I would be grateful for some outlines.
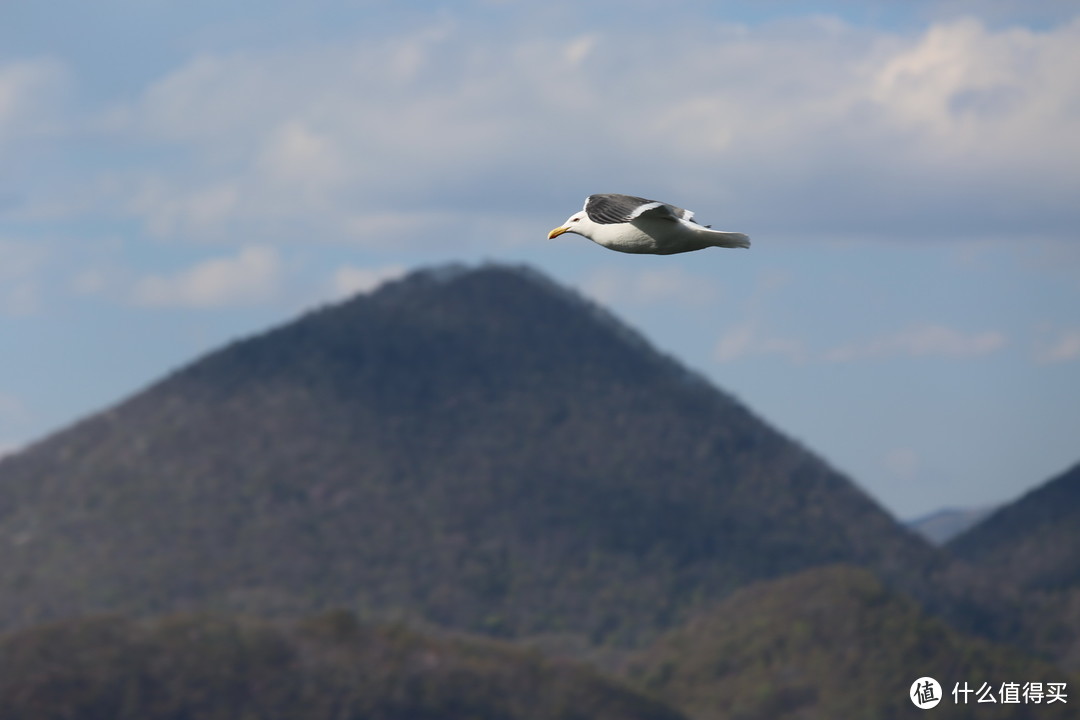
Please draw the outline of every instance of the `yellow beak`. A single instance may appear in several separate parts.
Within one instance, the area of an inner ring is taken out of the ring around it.
[[[568,232],[570,228],[567,226],[560,226],[550,231],[548,235],[548,239],[552,239],[564,233]]]

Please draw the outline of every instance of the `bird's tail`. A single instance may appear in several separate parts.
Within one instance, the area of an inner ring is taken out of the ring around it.
[[[713,246],[731,248],[749,248],[751,243],[749,237],[743,233],[719,231],[714,230],[708,233]]]

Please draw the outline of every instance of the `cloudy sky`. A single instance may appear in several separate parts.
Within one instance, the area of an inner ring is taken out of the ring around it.
[[[895,514],[907,518],[944,506],[979,506],[1010,500],[1080,459],[1080,8],[1065,0],[834,2],[581,2],[320,0],[316,2],[169,0],[8,0],[0,4],[0,447],[7,453],[122,398],[202,353],[413,269],[450,261],[528,263],[596,299],[853,478]],[[753,249],[657,257],[621,256],[573,235],[545,239],[591,192],[626,192],[694,208],[700,221],[751,235]]]

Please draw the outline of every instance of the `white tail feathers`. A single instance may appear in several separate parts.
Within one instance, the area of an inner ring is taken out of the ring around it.
[[[718,247],[733,248],[749,248],[751,243],[749,237],[742,233],[734,232],[716,231],[714,230],[709,233],[713,245]]]

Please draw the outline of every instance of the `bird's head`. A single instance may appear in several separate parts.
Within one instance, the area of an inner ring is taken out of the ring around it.
[[[547,238],[552,239],[564,233],[575,233],[589,238],[588,230],[592,224],[584,210],[576,213],[566,220],[564,224],[550,231]]]

